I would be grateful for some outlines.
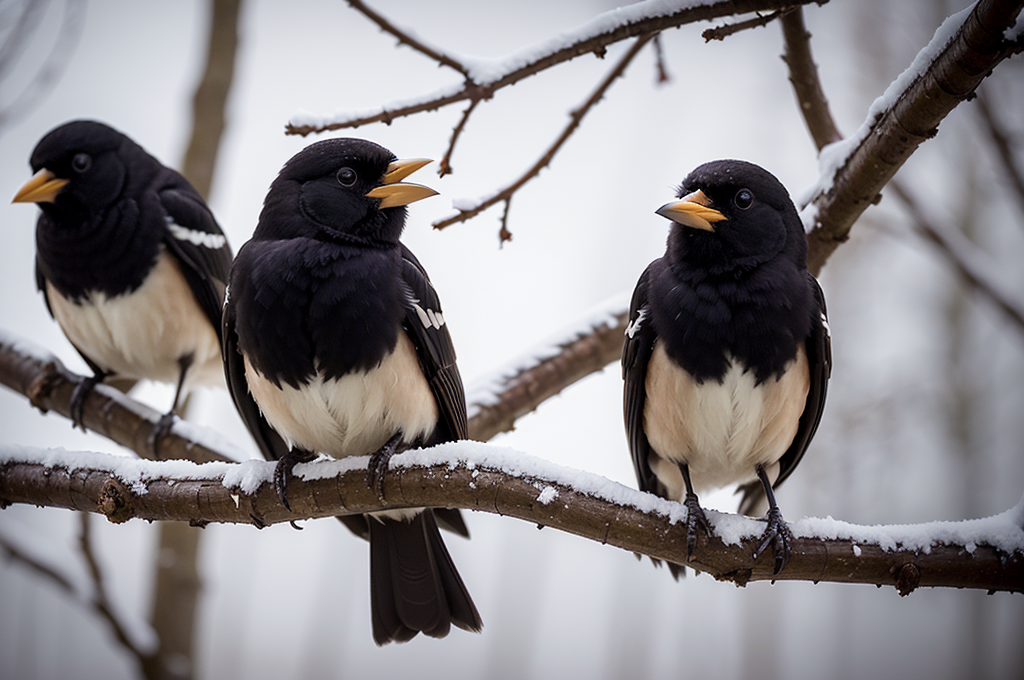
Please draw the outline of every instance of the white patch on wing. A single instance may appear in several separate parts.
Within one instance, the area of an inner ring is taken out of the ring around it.
[[[628,324],[625,333],[631,340],[640,329],[642,323],[647,315],[647,308],[642,306],[638,312],[637,318]]]
[[[442,314],[431,309],[423,309],[416,300],[409,300],[414,308],[418,317],[425,328],[430,328],[439,329],[443,326],[445,322]]]
[[[167,220],[169,229],[171,233],[176,239],[189,242],[195,245],[202,246],[214,250],[222,248],[226,242],[226,237],[222,234],[206,232],[187,228],[173,222],[171,217],[167,216]]]
[[[823,312],[820,315],[821,322],[827,336],[831,339],[831,332],[830,325],[826,316]]]
[[[405,443],[433,433],[439,416],[434,396],[420,368],[413,345],[404,333],[400,333],[395,350],[373,369],[327,380],[321,374],[298,389],[283,383],[279,388],[263,376],[245,358],[245,369],[249,390],[268,421],[291,445],[337,458],[370,454],[376,451],[396,432],[403,431]]]
[[[764,465],[770,474],[778,475],[777,463],[794,439],[809,389],[809,368],[803,346],[779,380],[772,378],[760,385],[755,385],[755,376],[736,361],[732,362],[722,382],[708,381],[699,384],[684,370],[669,358],[662,343],[657,342],[649,364],[645,388],[644,428],[653,452],[650,462],[653,471],[668,488],[672,499],[680,500],[684,489],[677,463],[687,462],[695,490],[714,488],[755,480],[757,464]]]
[[[66,299],[47,281],[47,295],[55,318],[72,344],[102,368],[124,377],[154,380],[176,384],[180,373],[179,358],[193,353],[193,363],[186,377],[186,385],[224,385],[224,378],[219,341],[213,327],[192,293],[175,258],[165,251],[158,256],[156,264],[141,286],[132,293],[109,298],[104,293],[92,293],[76,304]]]

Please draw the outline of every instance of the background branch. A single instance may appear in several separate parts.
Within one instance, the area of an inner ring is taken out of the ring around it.
[[[1018,167],[1014,156],[1013,143],[1010,135],[997,118],[989,103],[989,95],[980,92],[976,99],[976,106],[1001,161],[1005,175],[1018,202],[1020,209],[1024,214],[1024,176]]]
[[[123,458],[104,454],[76,454],[72,463],[49,464],[33,459],[34,452],[7,455],[0,467],[0,500],[102,513],[117,523],[131,518],[198,523],[217,522],[265,525],[282,522],[399,507],[453,507],[509,516],[671,562],[686,563],[686,532],[683,506],[617,484],[598,476],[564,468],[519,453],[485,444],[458,442],[393,457],[384,488],[385,504],[365,484],[366,457],[317,462],[295,467],[298,478],[289,483],[290,512],[279,501],[271,483],[273,463],[250,461],[244,464],[218,463],[184,472],[176,462],[134,462],[126,478]],[[772,575],[772,559],[752,560],[764,521],[710,511],[716,538],[701,537],[691,567],[742,585],[754,580],[806,580],[895,586],[903,596],[922,585],[1024,591],[1024,501],[1015,509],[986,520],[901,527],[859,527],[829,520],[804,519],[791,525],[795,535],[793,558],[781,575]],[[175,465],[176,475],[161,474]]]

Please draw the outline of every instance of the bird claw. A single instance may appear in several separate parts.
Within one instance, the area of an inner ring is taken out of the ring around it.
[[[284,507],[290,511],[292,509],[287,499],[287,481],[289,475],[296,464],[308,462],[315,458],[315,454],[301,449],[292,449],[276,462],[273,477],[274,487],[279,499]]]
[[[82,378],[74,387],[71,398],[69,408],[69,415],[74,427],[79,427],[84,433],[86,429],[83,421],[85,401],[98,383],[102,382],[105,376],[101,375],[94,375]]]
[[[381,502],[385,502],[384,489],[384,481],[388,469],[390,458],[395,454],[402,435],[398,433],[393,436],[377,451],[371,455],[367,473],[367,486],[374,491]]]
[[[712,532],[710,525],[703,510],[699,504],[696,494],[688,493],[683,502],[687,509],[687,561],[692,561],[695,552],[697,540],[697,533],[698,529],[703,530],[706,536],[710,537]]]
[[[753,559],[757,560],[767,549],[771,545],[774,555],[774,563],[773,574],[778,575],[788,563],[792,553],[791,543],[793,539],[793,535],[777,507],[769,508],[767,519],[767,526],[762,536],[762,540],[753,554]]]
[[[158,449],[160,440],[170,432],[174,424],[176,416],[171,412],[163,415],[159,420],[152,430],[148,439],[148,443],[155,459],[160,460]]]

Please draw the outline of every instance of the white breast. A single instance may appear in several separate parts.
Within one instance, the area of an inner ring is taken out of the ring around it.
[[[224,385],[223,369],[218,338],[209,320],[196,301],[174,257],[162,251],[154,268],[139,288],[134,293],[108,298],[104,293],[91,293],[77,304],[67,300],[47,281],[47,293],[53,315],[71,342],[82,352],[103,369],[125,377],[156,380],[176,384],[180,373],[179,358],[193,353],[193,364],[187,375],[186,385]]]
[[[283,383],[279,388],[258,372],[246,357],[245,368],[249,390],[270,424],[293,446],[335,457],[371,454],[376,451],[394,434],[401,431],[407,444],[432,433],[438,420],[438,409],[432,392],[420,368],[412,342],[401,332],[395,350],[376,367],[368,371],[350,374],[337,379],[325,380],[322,375],[297,389]]]
[[[756,478],[755,466],[761,465],[768,469],[770,480],[777,476],[777,463],[795,437],[809,388],[809,373],[806,354],[802,347],[780,379],[773,378],[756,386],[755,376],[733,360],[721,384],[710,380],[699,384],[684,370],[670,360],[661,342],[656,345],[648,367],[644,416],[645,433],[655,453],[650,460],[652,470],[669,489],[671,498],[681,499],[684,489],[677,463],[687,462],[695,489],[719,488],[733,483],[750,481]]]

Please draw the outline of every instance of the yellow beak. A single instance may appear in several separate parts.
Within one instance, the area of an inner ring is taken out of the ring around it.
[[[381,199],[379,207],[384,208],[403,206],[439,193],[428,187],[410,183],[402,183],[401,180],[433,161],[429,159],[407,159],[393,161],[388,167],[382,180],[383,184],[369,191],[366,196]]]
[[[39,171],[19,189],[11,203],[24,202],[52,202],[70,180],[57,178],[54,173],[44,168]]]
[[[710,207],[713,202],[700,189],[676,201],[664,205],[656,211],[656,213],[682,225],[708,231],[714,231],[713,224],[728,219],[720,212]]]

